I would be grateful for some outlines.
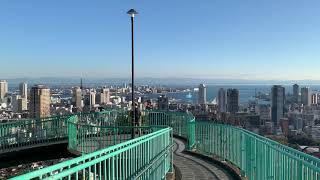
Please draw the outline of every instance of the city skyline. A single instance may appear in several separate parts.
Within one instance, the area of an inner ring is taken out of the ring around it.
[[[247,0],[243,1],[187,1],[183,0],[143,1],[105,1],[101,0],[91,1],[80,0],[54,1],[33,0],[25,1],[12,0],[0,3],[0,163],[0,179],[144,179],[148,180],[169,179],[231,179],[320,179],[320,79],[317,75],[320,55],[320,21],[315,20],[320,14],[319,7],[320,1],[297,2],[272,0],[266,1]]]
[[[119,3],[115,1],[109,2],[98,1],[93,3],[80,1],[56,2],[45,2],[37,1],[16,3],[18,1],[2,2],[0,8],[0,19],[3,23],[0,32],[0,38],[2,42],[0,48],[0,57],[3,68],[0,73],[2,78],[33,77],[49,77],[56,76],[79,77],[116,77],[125,78],[130,76],[130,22],[126,12],[129,7],[135,7],[140,14],[136,17],[136,77],[147,77],[164,78],[168,77],[185,78],[203,78],[275,80],[289,80],[318,79],[316,67],[319,63],[320,53],[316,50],[320,48],[318,35],[320,23],[313,18],[320,14],[317,9],[319,2],[315,1],[308,3],[284,1],[278,2],[274,0],[266,2],[249,1],[245,2],[222,2],[206,1],[202,3],[179,1],[146,2],[142,3],[129,1]],[[166,13],[158,13],[159,9],[164,9]]]

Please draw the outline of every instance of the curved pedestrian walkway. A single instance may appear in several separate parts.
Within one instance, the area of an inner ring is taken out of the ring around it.
[[[234,179],[224,170],[220,167],[210,162],[185,153],[183,152],[185,149],[185,145],[181,140],[174,138],[174,145],[173,149],[174,153],[174,162],[173,160],[176,170],[176,178],[179,180],[179,179],[186,180],[219,180],[217,179],[229,180]]]

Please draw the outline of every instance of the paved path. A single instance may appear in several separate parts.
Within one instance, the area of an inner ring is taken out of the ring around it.
[[[209,161],[204,160],[188,154],[184,153],[185,146],[183,142],[182,141],[175,138],[174,141],[174,165],[178,168],[181,173],[182,177],[180,178],[183,180],[216,180],[221,179],[226,180],[233,179],[232,177],[228,175],[226,171],[225,171],[220,167]]]

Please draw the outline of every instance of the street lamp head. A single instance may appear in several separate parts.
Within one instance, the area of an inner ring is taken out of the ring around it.
[[[137,14],[139,13],[137,12],[133,9],[131,9],[126,13],[128,14],[132,17],[133,17]]]

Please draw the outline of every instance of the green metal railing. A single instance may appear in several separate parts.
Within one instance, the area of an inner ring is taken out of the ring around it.
[[[173,134],[184,138],[187,140],[187,146],[190,151],[195,144],[195,119],[193,115],[189,113],[181,112],[158,111],[145,111],[144,113],[143,111],[142,121],[146,123],[147,124],[157,126],[161,125],[168,126],[173,128]]]
[[[228,160],[242,170],[243,174],[251,180],[270,179],[285,179],[289,180],[293,179],[300,180],[313,180],[320,179],[320,159],[314,157],[278,143],[276,142],[243,129],[227,125],[217,124],[206,122],[196,122],[196,148],[199,153],[209,155],[215,155],[224,160]]]
[[[172,128],[165,128],[154,132],[128,141],[88,154],[42,169],[13,178],[15,180],[38,179],[106,179],[110,180],[135,179],[147,180],[148,179],[164,179],[167,172],[172,171]]]
[[[10,123],[6,123],[0,124],[0,154],[2,153],[9,152],[16,149],[31,147],[37,145],[44,145],[47,143],[52,143],[67,142],[68,132],[68,128],[74,128],[79,129],[79,127],[68,127],[67,119],[73,116],[71,115],[64,116],[59,116],[30,120],[23,120]],[[158,111],[142,111],[141,126],[155,126],[164,125],[173,127],[174,134],[185,138],[188,142],[188,148],[191,149],[194,144],[194,128],[195,119],[191,114],[174,112]],[[79,123],[88,125],[84,131],[91,131],[89,126],[108,126],[109,128],[106,128],[110,134],[118,133],[119,130],[110,128],[120,126],[123,127],[121,131],[129,131],[130,128],[125,128],[122,126],[131,126],[131,119],[129,111],[115,110],[106,111],[93,113],[81,113],[77,114]],[[145,132],[147,128],[139,129],[139,131]],[[69,136],[69,145],[72,141]],[[93,130],[98,128],[91,128]],[[124,140],[116,142],[123,142]]]
[[[167,127],[168,126],[134,126],[136,127],[128,126],[104,126],[88,125],[88,121],[84,122],[79,120],[81,118],[85,120],[87,115],[82,115],[79,119],[78,116],[74,116],[69,119],[68,126],[68,149],[76,154],[85,154],[121,143],[132,139],[132,135],[133,133],[135,138],[148,134]],[[91,119],[93,115],[88,115]],[[99,114],[97,117],[101,116]]]
[[[16,148],[20,148],[28,146],[33,146],[38,144],[42,144],[50,142],[56,142],[64,140],[67,140],[67,121],[70,115],[64,116],[57,116],[39,119],[29,120],[22,120],[14,122],[4,123],[0,124],[0,154],[4,152],[10,151]]]
[[[166,173],[172,171],[172,134],[185,138],[188,143],[188,149],[205,155],[212,156],[228,161],[241,169],[242,175],[254,180],[267,179],[280,179],[315,180],[320,179],[320,159],[313,157],[246,130],[232,126],[199,121],[196,122],[194,117],[190,114],[186,113],[155,111],[142,111],[142,127],[130,127],[130,113],[123,111],[107,111],[102,113],[79,114],[75,116],[69,116],[68,121],[62,120],[56,122],[67,122],[67,125],[51,121],[40,123],[31,123],[31,125],[26,121],[15,127],[42,127],[47,134],[57,131],[57,127],[65,127],[66,131],[62,129],[60,134],[67,133],[69,150],[83,156],[68,161],[17,177],[15,179],[49,178],[54,179],[93,179],[97,178],[104,179],[164,179]],[[12,129],[9,133],[1,131],[2,135],[14,134]],[[44,136],[58,139],[59,135],[49,136]],[[131,140],[133,131],[136,138]]]
[[[31,147],[37,145],[43,145],[46,143],[54,143],[63,141],[67,142],[68,134],[68,125],[67,120],[74,115],[65,115],[63,116],[56,116],[38,119],[31,119],[15,121],[16,122],[2,123],[0,125],[0,154],[2,153],[9,152],[16,149]],[[76,114],[79,118],[81,123],[87,123],[91,125],[102,126],[117,126],[128,121],[128,112],[123,111],[110,110],[112,111],[107,111],[92,113],[80,113]]]

